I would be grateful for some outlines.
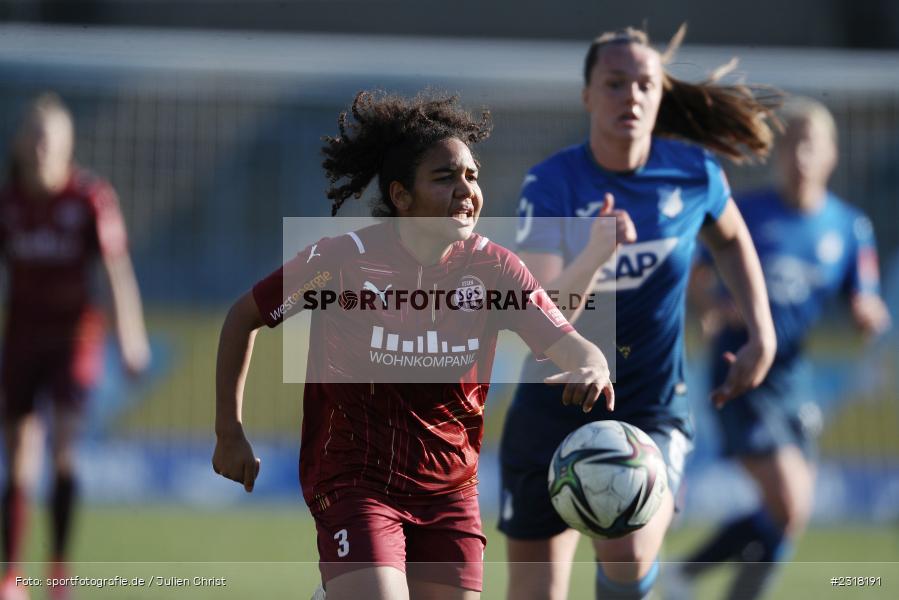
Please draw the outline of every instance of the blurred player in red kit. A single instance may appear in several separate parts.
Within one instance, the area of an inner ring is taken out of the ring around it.
[[[48,400],[53,475],[50,495],[52,576],[63,576],[76,493],[74,448],[88,392],[101,373],[104,335],[103,319],[92,298],[93,268],[98,261],[104,266],[110,282],[118,336],[126,370],[134,376],[146,369],[150,355],[139,294],[127,246],[127,237],[116,194],[109,183],[73,164],[74,132],[72,116],[57,95],[46,92],[32,101],[26,110],[11,147],[7,182],[0,192],[0,254],[7,270],[8,282],[0,377],[0,401],[6,459],[2,496],[2,547],[5,570],[0,599],[28,597],[23,587],[14,585],[26,528],[28,497],[35,485],[42,456],[42,424],[39,400]],[[67,588],[58,586],[50,589],[53,598],[66,598]]]

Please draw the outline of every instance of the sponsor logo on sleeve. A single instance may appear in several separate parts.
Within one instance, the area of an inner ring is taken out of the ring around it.
[[[568,324],[567,320],[559,309],[555,305],[547,294],[541,287],[530,294],[529,301],[538,307],[541,311],[553,324],[557,328]]]
[[[273,320],[277,321],[285,317],[299,302],[303,297],[304,293],[323,289],[332,278],[330,271],[318,271],[316,275],[285,297],[282,303],[274,310],[269,313]]]

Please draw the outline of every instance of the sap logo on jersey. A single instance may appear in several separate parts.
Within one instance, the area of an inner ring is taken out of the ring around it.
[[[673,237],[663,239],[620,246],[617,253],[617,265],[613,266],[614,256],[604,265],[600,268],[594,289],[594,291],[604,292],[636,289],[668,258],[677,244],[679,238]]]

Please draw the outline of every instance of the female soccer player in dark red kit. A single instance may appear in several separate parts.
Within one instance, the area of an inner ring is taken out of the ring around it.
[[[51,516],[53,576],[63,576],[76,488],[73,448],[88,391],[100,374],[104,333],[103,320],[91,297],[92,270],[99,258],[110,280],[118,336],[126,369],[135,375],[145,369],[150,357],[138,289],[128,251],[125,228],[115,192],[107,182],[73,164],[74,130],[72,116],[56,94],[43,94],[31,102],[20,125],[12,148],[8,182],[0,192],[0,253],[9,273],[2,355],[2,416],[7,465],[2,498],[3,558],[7,570],[0,594],[1,598],[22,598],[25,591],[14,585],[25,526],[28,492],[33,488],[41,456],[41,422],[36,400],[44,395],[50,400],[52,411],[51,441],[53,474],[50,504]],[[51,588],[52,597],[65,597],[66,587]]]
[[[235,302],[223,326],[218,355],[215,471],[252,489],[260,467],[241,425],[242,394],[256,330],[263,325],[275,326],[303,306],[300,291],[323,287],[338,294],[375,289],[377,307],[401,297],[400,290],[420,293],[443,291],[528,290],[530,302],[520,310],[479,310],[469,305],[456,309],[433,305],[425,310],[316,310],[312,315],[310,353],[305,386],[300,468],[303,494],[316,522],[321,571],[328,599],[478,598],[481,591],[484,543],[477,501],[477,461],[483,429],[483,411],[498,329],[517,331],[537,355],[545,355],[565,371],[548,379],[566,385],[563,400],[589,410],[604,392],[608,409],[614,402],[607,363],[601,352],[574,331],[516,255],[473,232],[484,202],[478,182],[479,165],[469,148],[489,135],[489,112],[474,120],[451,96],[421,96],[411,99],[362,92],[356,96],[350,115],[341,114],[339,136],[326,139],[324,165],[332,185],[329,192],[335,214],[345,199],[359,195],[376,178],[379,195],[373,213],[388,218],[376,225],[318,241]]]

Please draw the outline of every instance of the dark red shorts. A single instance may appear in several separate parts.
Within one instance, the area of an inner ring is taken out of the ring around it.
[[[483,559],[486,540],[482,532],[479,507],[476,493],[467,496],[462,493],[443,498],[400,503],[395,500],[359,489],[342,490],[326,509],[312,511],[316,526],[322,578],[325,583],[335,577],[355,570],[377,566],[392,566],[406,573],[408,578],[482,591]]]
[[[55,405],[77,409],[82,408],[90,389],[96,382],[102,368],[102,345],[85,343],[64,344],[57,347],[39,348],[30,347],[7,340],[3,347],[2,366],[0,370],[0,388],[3,418],[7,420],[20,417],[35,410],[38,397],[45,393]]]

